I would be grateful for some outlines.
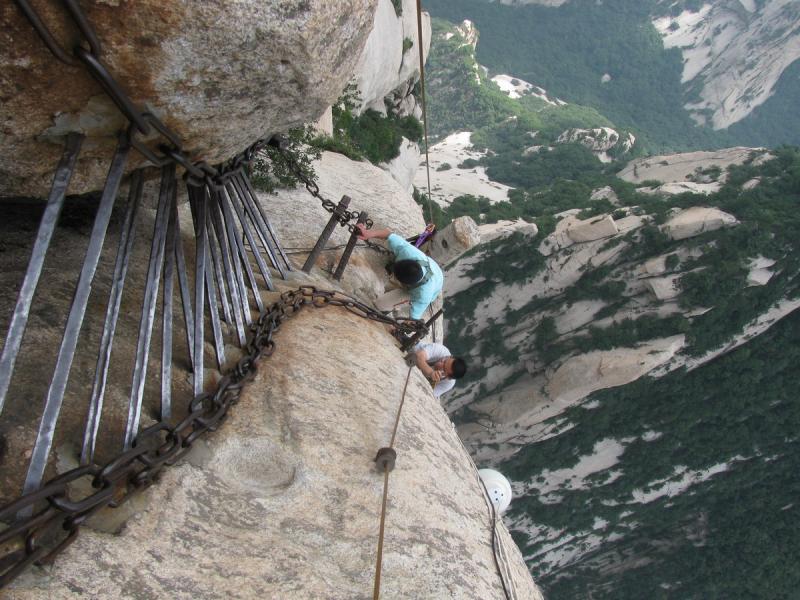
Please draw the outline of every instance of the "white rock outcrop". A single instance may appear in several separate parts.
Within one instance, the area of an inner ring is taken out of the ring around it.
[[[744,118],[771,96],[781,75],[800,55],[800,38],[797,34],[800,18],[795,0],[774,0],[756,3],[737,0],[718,0],[702,3],[698,11],[685,10],[676,16],[665,16],[656,18],[653,25],[661,32],[665,48],[680,48],[683,54],[682,82],[686,84],[699,81],[699,101],[685,104],[697,123],[710,125],[717,129],[724,129]]]
[[[381,163],[380,167],[389,172],[391,176],[395,179],[406,192],[411,193],[413,190],[413,182],[416,175],[421,154],[419,145],[403,137],[400,147],[399,155],[387,163]]]
[[[673,240],[680,240],[695,236],[705,232],[713,231],[726,226],[737,225],[738,221],[734,216],[712,207],[693,207],[679,211],[659,228]]]
[[[680,282],[680,275],[670,275],[672,276],[656,277],[650,278],[645,280],[645,284],[657,300],[663,301],[673,299],[679,295],[681,291]]]
[[[762,256],[758,256],[750,261],[747,279],[750,286],[757,286],[766,285],[775,273],[772,269],[776,262],[775,260],[766,258]]]
[[[361,102],[360,110],[372,109],[385,114],[384,98],[409,80],[419,78],[419,43],[416,17],[417,7],[415,0],[402,0],[402,15],[398,16],[391,0],[378,0],[373,27],[356,67],[354,78],[360,94]],[[422,45],[424,55],[426,58],[430,47],[431,34],[430,19],[429,13],[422,13],[423,33]],[[405,39],[411,40],[412,46],[404,50]]]
[[[467,216],[463,216],[455,219],[443,229],[436,232],[430,243],[429,254],[438,264],[445,266],[482,241],[478,226],[472,218]]]
[[[609,215],[601,215],[601,216],[581,221],[577,221],[573,223],[567,228],[566,233],[573,242],[578,243],[592,241],[614,235],[618,233],[618,229],[613,218]]]
[[[755,156],[756,161],[760,162],[769,158],[769,154],[765,149],[741,147],[736,147],[712,151],[703,151],[666,155],[659,155],[636,159],[631,162],[617,174],[622,179],[636,184],[654,180],[664,184],[688,182],[698,174],[716,167],[720,169],[720,175],[714,183],[703,190],[717,191],[722,183],[726,180],[728,166],[741,164]]]
[[[521,219],[515,221],[503,220],[490,224],[483,224],[478,227],[481,241],[481,243],[485,243],[501,237],[506,237],[516,232],[518,232],[527,237],[533,239],[538,235],[538,228],[535,223],[529,223]]]
[[[428,169],[430,175],[431,197],[442,206],[448,206],[454,198],[463,195],[483,196],[494,202],[506,201],[511,187],[489,179],[484,166],[477,166],[459,169],[458,165],[469,159],[478,161],[485,153],[474,150],[470,141],[472,132],[458,132],[448,136],[443,140],[430,147],[428,154],[430,162],[427,170],[423,156],[415,174],[413,185],[426,193],[428,188]]]
[[[622,136],[614,129],[607,127],[601,127],[590,129],[583,129],[575,128],[564,131],[557,139],[555,143],[579,143],[593,152],[602,162],[609,162],[613,159],[608,154],[615,146],[619,148],[620,153],[628,152],[635,143],[635,136],[629,133]]]

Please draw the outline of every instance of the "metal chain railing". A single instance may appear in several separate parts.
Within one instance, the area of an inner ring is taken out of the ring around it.
[[[196,440],[207,432],[216,430],[225,419],[231,406],[238,402],[243,386],[255,377],[259,362],[274,353],[276,344],[273,338],[284,322],[307,306],[316,308],[339,306],[360,317],[390,325],[403,351],[427,332],[425,324],[413,319],[393,319],[343,293],[306,286],[281,294],[280,299],[269,307],[251,327],[252,334],[245,348],[246,354],[219,382],[215,391],[198,395],[190,402],[188,415],[175,426],[163,420],[142,431],[137,437],[134,445],[103,466],[94,464],[84,465],[61,474],[45,483],[41,488],[0,508],[0,521],[16,520],[0,533],[0,548],[13,548],[0,558],[0,589],[30,564],[46,564],[76,539],[81,525],[102,508],[119,506],[135,492],[152,485],[165,465],[172,465],[189,451]],[[92,492],[82,495],[75,484],[78,480],[91,481]]]
[[[339,207],[331,200],[323,196],[315,180],[304,171],[291,153],[286,152],[286,141],[279,136],[274,136],[268,141],[269,145],[277,149],[281,154],[281,158],[297,179],[303,183],[309,193],[320,201],[323,208],[334,216],[341,226],[346,227],[351,234],[357,231],[356,223],[360,215],[360,211],[352,211]],[[392,254],[388,249],[369,240],[362,240],[368,247],[380,253],[388,256]],[[364,223],[368,230],[375,224],[368,217]]]

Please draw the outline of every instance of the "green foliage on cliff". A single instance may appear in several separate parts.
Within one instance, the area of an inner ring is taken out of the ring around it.
[[[660,36],[652,24],[650,15],[661,10],[657,0],[609,0],[602,2],[570,1],[557,8],[535,5],[507,6],[482,0],[430,0],[426,5],[433,15],[454,22],[471,19],[481,34],[476,59],[493,73],[506,73],[547,89],[549,93],[572,103],[595,108],[619,126],[633,131],[641,144],[653,153],[738,145],[771,145],[800,142],[800,115],[796,109],[800,86],[800,62],[784,72],[776,89],[776,94],[747,118],[725,131],[715,131],[709,127],[698,127],[683,106],[692,99],[693,90],[681,84],[683,59],[679,48],[665,49]],[[608,73],[610,81],[601,80]]]
[[[412,116],[401,117],[388,110],[386,115],[370,109],[358,115],[356,110],[361,102],[356,87],[350,84],[332,108],[333,136],[319,136],[310,142],[317,148],[343,154],[354,160],[366,159],[375,164],[390,161],[398,156],[403,137],[418,143],[422,139],[423,131],[422,124]]]
[[[576,407],[563,415],[572,426],[555,437],[526,447],[499,468],[513,479],[544,483],[545,472],[572,467],[605,439],[625,440],[621,461],[586,478],[588,486],[562,485],[553,491],[554,503],[535,490],[514,500],[509,516],[513,522],[525,516],[540,525],[563,529],[565,534],[615,536],[596,550],[585,553],[578,562],[545,574],[543,560],[530,561],[534,576],[551,600],[582,598],[637,600],[643,597],[670,598],[770,599],[794,597],[800,578],[794,566],[800,557],[799,481],[800,459],[797,432],[800,428],[800,403],[796,392],[800,383],[800,314],[789,317],[742,348],[692,373],[677,372],[658,380],[644,380],[593,395],[600,406],[592,410]],[[682,479],[678,465],[693,473],[717,473],[698,478],[683,494],[661,496],[649,502],[635,502],[633,492],[642,493]],[[536,552],[551,542],[511,529],[524,554]],[[598,518],[608,523],[594,530]]]
[[[297,167],[306,178],[314,179],[315,175],[312,162],[320,157],[320,151],[315,144],[315,131],[309,126],[303,126],[288,131],[285,137],[287,145],[282,151],[269,145],[258,153],[251,167],[251,181],[256,189],[271,193],[280,188],[295,188],[300,181],[295,171]]]
[[[512,99],[490,80],[475,60],[473,50],[451,23],[438,19],[432,19],[433,40],[426,68],[426,82],[427,108],[431,141],[435,141],[453,132],[482,130],[472,139],[477,146],[497,146],[497,141],[513,127],[517,118],[525,129],[520,129],[514,144],[522,149],[534,143],[526,132],[539,131],[538,144],[553,141],[568,128],[614,127],[613,123],[594,108],[573,104],[555,106],[531,95],[524,95],[518,99]]]

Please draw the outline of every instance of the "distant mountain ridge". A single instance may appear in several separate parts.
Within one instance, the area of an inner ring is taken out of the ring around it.
[[[626,0],[547,2],[488,2],[484,0],[432,0],[427,3],[433,16],[457,22],[468,17],[483,35],[477,49],[478,61],[488,67],[491,74],[504,73],[530,82],[569,102],[594,107],[618,126],[631,130],[651,152],[720,148],[737,145],[766,146],[800,142],[800,117],[794,109],[800,96],[797,60],[800,55],[800,6],[794,0],[708,0]]]

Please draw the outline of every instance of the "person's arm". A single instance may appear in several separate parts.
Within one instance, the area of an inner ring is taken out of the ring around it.
[[[389,228],[377,229],[379,230],[371,229],[367,229],[366,224],[359,223],[355,225],[359,230],[359,239],[366,240],[374,238],[383,239],[387,239],[392,232]]]
[[[437,384],[441,379],[441,373],[429,366],[427,362],[428,358],[426,351],[424,349],[415,350],[415,359],[416,365],[425,376],[427,378]]]

